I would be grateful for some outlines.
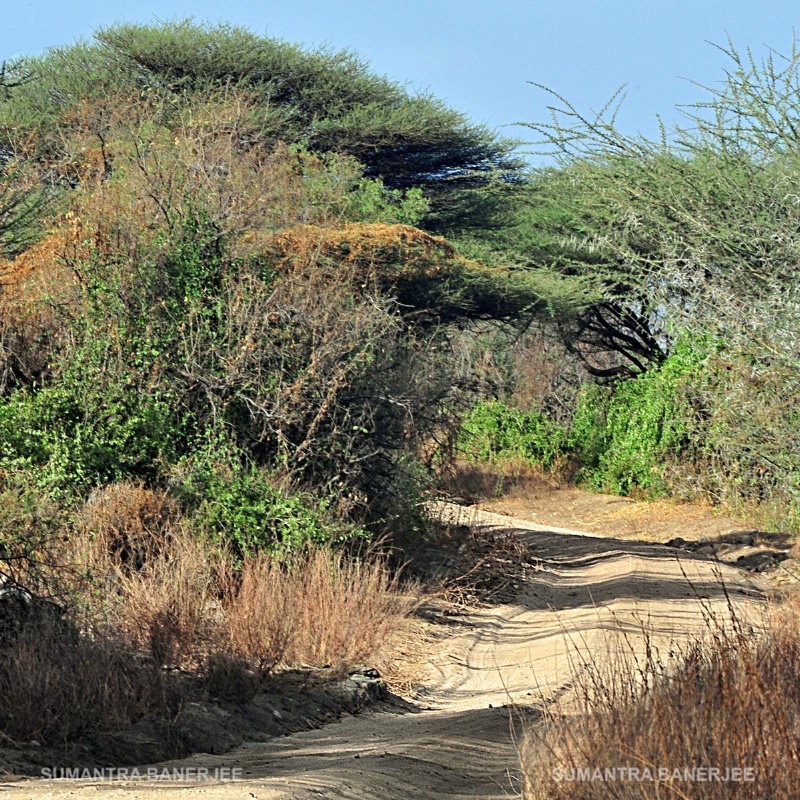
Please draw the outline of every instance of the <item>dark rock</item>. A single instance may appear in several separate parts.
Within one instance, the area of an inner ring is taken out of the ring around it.
[[[377,669],[363,665],[357,665],[350,669],[348,673],[351,676],[362,676],[368,678],[377,679],[381,677]]]
[[[378,671],[373,668],[359,667],[358,672],[351,672],[350,677],[338,685],[338,691],[342,702],[352,710],[357,710],[369,705],[386,700],[389,696],[388,688],[385,683],[380,677]]]
[[[688,543],[682,537],[676,537],[667,542],[667,547],[680,548],[684,547]]]
[[[176,727],[179,733],[183,746],[187,752],[201,752],[217,755],[224,753],[240,745],[245,739],[237,729],[241,729],[241,723],[237,718],[225,709],[218,706],[196,703],[189,703],[183,708],[178,716]]]

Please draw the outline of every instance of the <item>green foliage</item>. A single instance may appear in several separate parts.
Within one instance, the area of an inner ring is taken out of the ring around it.
[[[172,491],[190,514],[199,532],[227,548],[240,557],[261,550],[270,552],[283,558],[289,558],[309,545],[328,545],[368,536],[364,531],[345,522],[334,513],[335,496],[321,497],[282,487],[278,478],[248,461],[246,455],[232,449],[227,437],[221,436],[212,439],[176,465],[174,471],[177,481]]]
[[[511,407],[499,401],[483,401],[476,406],[463,422],[460,446],[472,459],[483,461],[495,461],[513,458],[521,458],[533,464],[548,468],[564,453],[567,440],[565,431],[558,425],[535,411],[526,412]]]
[[[546,178],[535,170],[513,186],[493,186],[481,191],[481,202],[487,205],[480,224],[452,237],[460,252],[489,266],[509,271],[516,281],[526,283],[541,299],[547,318],[558,324],[570,321],[603,298],[602,274],[585,269],[585,254],[574,257],[575,244],[563,241],[564,225],[575,222],[571,207],[575,192],[566,185],[556,187],[558,171],[549,172]],[[550,216],[561,216],[564,224],[551,226]],[[595,265],[600,266],[600,258],[595,258]]]
[[[114,257],[92,256],[86,263],[76,264],[85,294],[82,314],[66,318],[69,345],[55,355],[50,367],[55,380],[24,387],[0,399],[0,465],[12,469],[31,469],[40,487],[54,495],[82,495],[95,486],[124,479],[157,480],[167,466],[186,449],[193,430],[191,410],[176,396],[177,385],[164,378],[167,365],[175,354],[178,331],[190,307],[206,310],[209,293],[219,284],[222,259],[211,227],[201,219],[188,219],[178,243],[161,266],[139,264],[133,276],[123,276]]]
[[[220,232],[204,211],[197,212],[190,208],[182,223],[180,232],[174,245],[166,254],[163,267],[165,281],[164,286],[168,297],[169,313],[180,319],[187,311],[204,308],[209,310],[208,305],[220,293],[226,261],[226,247]]]
[[[430,203],[419,188],[412,188],[404,192],[400,190],[387,190],[379,179],[362,179],[358,184],[357,188],[346,196],[345,218],[357,222],[377,222],[415,226],[421,223],[430,207]]]
[[[589,383],[583,387],[578,394],[573,414],[568,440],[568,446],[575,455],[585,474],[590,474],[597,469],[601,459],[609,446],[609,432],[607,426],[607,418],[613,390],[609,387],[599,385],[595,383]]]
[[[702,497],[729,504],[783,503],[788,521],[797,516],[800,455],[797,390],[800,293],[797,184],[800,168],[796,119],[800,113],[800,54],[795,41],[786,55],[771,49],[763,61],[729,43],[719,49],[730,59],[723,81],[706,89],[706,100],[682,109],[687,122],[653,140],[622,134],[615,125],[619,94],[598,114],[584,114],[556,93],[550,121],[530,125],[555,160],[555,166],[535,171],[520,192],[526,197],[523,220],[518,230],[494,235],[526,253],[530,264],[589,281],[598,293],[577,315],[554,318],[565,345],[606,388],[586,388],[574,414],[569,447],[584,467],[582,475],[591,485],[613,491],[669,492],[682,497]]]
[[[530,125],[558,158],[558,168],[540,171],[532,184],[541,201],[532,219],[533,237],[540,241],[537,258],[559,259],[571,272],[594,275],[602,286],[604,302],[636,319],[604,317],[617,332],[618,350],[624,351],[623,334],[637,341],[627,351],[641,356],[635,372],[661,359],[648,356],[655,347],[668,348],[684,331],[696,336],[712,335],[738,347],[756,345],[766,352],[795,359],[793,346],[800,324],[795,312],[798,281],[797,197],[792,188],[800,171],[795,120],[799,112],[800,56],[795,46],[785,57],[773,51],[761,64],[749,52],[742,54],[729,42],[724,50],[731,62],[721,88],[707,88],[709,99],[683,110],[689,122],[654,141],[622,135],[614,125],[614,102],[596,116],[585,116],[560,96],[550,123]],[[610,344],[610,334],[584,324],[578,334],[587,345]]]
[[[674,471],[681,459],[694,457],[691,439],[696,430],[691,401],[706,369],[707,351],[698,345],[680,344],[662,367],[614,385],[613,389],[589,383],[580,391],[569,431],[541,411],[523,411],[501,401],[483,402],[477,405],[463,423],[461,441],[463,449],[477,460],[494,461],[520,457],[534,466],[548,469],[564,458],[570,458],[580,467],[579,480],[594,488],[619,494],[643,491],[649,494],[662,494],[669,490]]]
[[[68,579],[67,575],[60,575],[52,569],[54,557],[50,551],[53,539],[64,525],[64,516],[62,511],[51,499],[44,495],[25,471],[16,473],[3,472],[0,476],[0,579],[23,587],[40,596],[60,596],[63,592],[63,587],[59,585],[61,578]]]
[[[118,385],[102,387],[92,383],[90,375],[73,382],[67,374],[63,382],[36,390],[21,390],[0,402],[0,468],[16,470],[26,470],[37,476],[38,487],[54,495],[80,494],[101,483],[117,481],[124,477],[151,478],[158,474],[159,466],[174,456],[179,429],[173,408],[168,400],[157,395],[140,397]]]
[[[702,352],[680,345],[662,366],[637,377],[617,384],[612,393],[604,394],[596,389],[586,392],[580,400],[570,439],[584,465],[582,478],[595,487],[619,494],[629,494],[635,489],[654,494],[663,494],[668,490],[667,473],[685,453],[692,429],[691,410],[687,401],[687,390],[698,369],[702,368]]]

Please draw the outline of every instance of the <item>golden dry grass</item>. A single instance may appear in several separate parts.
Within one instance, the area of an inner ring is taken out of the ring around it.
[[[384,561],[380,559],[354,560],[326,549],[314,549],[303,554],[288,567],[264,554],[243,563],[239,587],[224,610],[230,650],[251,662],[267,668],[280,663],[287,666],[330,666],[337,669],[373,658],[388,635],[411,609],[411,601],[398,590],[396,578],[391,576]]]
[[[264,553],[246,557],[241,563],[188,528],[164,494],[124,482],[97,492],[81,511],[82,537],[72,544],[74,559],[81,562],[92,576],[96,590],[89,598],[94,621],[123,634],[135,649],[148,651],[159,665],[197,665],[212,652],[221,652],[263,670],[279,666],[330,665],[338,668],[372,657],[388,634],[411,609],[411,602],[401,590],[385,559],[373,553],[358,559],[327,548],[310,548],[287,561]]]
[[[800,653],[800,605],[796,599],[775,611],[767,633],[756,635],[737,623],[725,627],[718,619],[708,619],[708,637],[689,646],[671,663],[652,650],[638,663],[619,657],[607,671],[585,663],[579,680],[579,713],[567,713],[555,703],[544,724],[530,727],[519,751],[525,779],[525,797],[529,800],[645,799],[670,797],[715,800],[738,798],[786,800],[796,797],[800,778],[800,683],[796,680]],[[706,770],[716,769],[718,777]]]
[[[78,513],[76,529],[63,547],[67,552],[58,561],[60,583],[71,583],[73,603],[62,615],[53,604],[44,603],[43,612],[22,610],[18,626],[5,618],[0,621],[0,736],[22,742],[34,739],[46,745],[69,741],[88,731],[123,727],[150,712],[171,716],[186,692],[240,702],[255,694],[265,673],[285,668],[329,665],[341,672],[355,663],[376,663],[383,643],[411,611],[413,603],[382,556],[373,553],[359,559],[325,548],[306,550],[289,563],[262,553],[239,561],[197,536],[163,493],[125,482],[96,492]],[[7,603],[0,611],[7,615],[13,610]]]

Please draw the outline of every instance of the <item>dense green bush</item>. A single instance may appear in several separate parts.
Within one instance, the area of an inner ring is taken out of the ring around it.
[[[235,451],[223,435],[201,445],[174,466],[171,478],[171,494],[177,499],[200,533],[241,557],[262,550],[286,558],[310,545],[336,544],[367,535],[364,531],[346,522],[337,511],[338,496],[332,494],[326,497],[299,491],[280,476],[254,464],[242,453]]]
[[[692,385],[703,368],[703,355],[686,346],[678,346],[661,367],[653,368],[640,376],[620,382],[610,391],[594,386],[587,388],[579,399],[569,439],[570,446],[582,465],[581,479],[594,487],[619,494],[628,494],[635,489],[654,494],[663,494],[670,488],[668,475],[682,459],[687,457],[694,424],[689,400],[694,391]]]
[[[463,423],[461,445],[470,456],[478,460],[493,461],[516,457],[543,469],[552,468],[560,459],[569,458],[578,469],[578,480],[585,485],[619,494],[641,491],[651,494],[667,493],[682,460],[691,460],[694,454],[692,436],[697,433],[692,400],[698,396],[705,372],[705,353],[697,347],[678,345],[663,366],[617,384],[612,388],[589,383],[579,392],[570,427],[559,425],[543,411],[523,411],[499,400],[479,403]]]
[[[492,461],[520,458],[538,466],[549,467],[565,452],[567,439],[565,431],[557,424],[535,411],[521,411],[499,401],[483,401],[476,406],[463,422],[460,446],[467,455],[475,460]]]
[[[591,485],[617,491],[667,492],[682,497],[701,497],[730,505],[770,503],[783,509],[789,523],[798,515],[800,459],[798,372],[799,309],[797,185],[799,174],[797,118],[800,111],[800,54],[795,41],[787,54],[771,50],[763,60],[728,43],[719,49],[730,58],[723,81],[706,88],[706,100],[681,110],[687,122],[653,140],[621,133],[614,123],[619,94],[598,114],[585,114],[555,93],[550,121],[530,125],[556,160],[554,166],[537,170],[523,190],[529,200],[518,230],[503,233],[515,248],[525,247],[530,264],[588,280],[598,293],[579,314],[555,315],[553,327],[571,353],[603,387],[586,389],[573,415],[570,449],[584,465],[581,474]]]
[[[47,374],[39,384],[21,385],[0,398],[0,468],[32,474],[41,490],[68,503],[77,502],[96,486],[128,479],[156,486],[169,485],[184,498],[199,527],[243,553],[261,546],[288,552],[304,543],[340,540],[359,533],[350,523],[359,520],[385,521],[404,500],[393,491],[395,480],[405,481],[408,461],[427,427],[448,420],[457,388],[444,372],[430,379],[414,372],[433,370],[417,335],[402,319],[389,295],[382,299],[376,287],[365,301],[359,289],[363,274],[346,267],[313,262],[287,271],[262,258],[237,259],[206,214],[189,215],[170,241],[144,253],[133,269],[118,251],[94,252],[72,264],[80,276],[80,299],[59,318],[61,345],[53,348]],[[217,452],[188,483],[174,484],[174,472],[196,459],[197,444],[213,437]]]
[[[74,382],[35,390],[22,390],[0,403],[0,467],[7,469],[26,469],[37,475],[39,487],[58,495],[79,494],[100,483],[117,481],[125,477],[151,479],[157,475],[160,464],[169,462],[177,450],[180,432],[174,408],[168,399],[152,396],[139,396],[118,386],[99,393],[89,382]]]
[[[414,228],[431,206],[418,187],[389,188],[348,154],[321,151],[298,126],[289,145],[258,127],[259,101],[251,84],[230,86],[210,73],[165,87],[137,62],[110,56],[105,44],[62,50],[17,66],[30,80],[0,104],[0,113],[18,122],[5,145],[25,150],[25,179],[58,185],[63,202],[41,242],[2,265],[0,289],[0,468],[33,476],[39,490],[67,505],[78,506],[96,487],[129,480],[179,495],[198,528],[242,553],[261,547],[288,552],[308,541],[331,542],[359,535],[364,524],[376,529],[418,527],[423,451],[434,436],[448,438],[471,391],[469,375],[459,375],[447,355],[456,322],[477,318],[506,319],[541,305],[538,292],[524,278],[463,258],[446,242]],[[261,41],[286,80],[310,81],[287,95],[284,122],[300,125],[290,107],[348,63]],[[164,48],[163,57],[203,59],[206,44],[240,54],[241,32],[177,26],[159,32],[125,29],[140,45],[150,34],[163,45],[174,38],[204,44],[201,52]],[[191,472],[208,440],[220,454]],[[385,86],[358,65],[355,77],[367,87]],[[305,79],[280,61],[315,67]],[[102,78],[96,86],[84,79],[84,68]],[[131,95],[126,79],[145,82]],[[336,100],[329,85],[322,105]],[[410,511],[408,526],[396,523]]]
[[[599,491],[648,497],[669,496],[686,500],[707,500],[736,509],[763,506],[770,523],[796,530],[800,511],[800,446],[796,432],[800,423],[800,410],[795,402],[800,390],[797,375],[780,369],[775,363],[762,362],[726,343],[709,338],[679,341],[663,364],[642,374],[610,385],[587,382],[578,392],[569,418],[547,406],[548,396],[532,411],[515,407],[515,394],[506,400],[481,403],[466,417],[459,442],[469,458],[492,462],[521,458],[540,470],[568,465],[578,484]]]

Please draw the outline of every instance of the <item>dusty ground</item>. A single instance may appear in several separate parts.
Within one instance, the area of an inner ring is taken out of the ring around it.
[[[542,479],[530,478],[513,487],[500,498],[477,502],[474,507],[506,516],[517,517],[542,525],[553,525],[612,538],[657,543],[674,543],[679,549],[719,560],[762,575],[762,582],[774,589],[796,584],[800,579],[800,565],[792,554],[793,540],[787,532],[758,530],[746,522],[721,513],[710,505],[684,504],[663,500],[652,502],[639,502],[630,498],[585,492],[575,488],[564,488]]]
[[[482,529],[490,542],[511,532],[521,541],[524,558],[516,558],[508,603],[462,608],[454,617],[432,603],[419,625],[419,641],[408,650],[410,659],[425,656],[426,666],[404,703],[352,717],[323,728],[244,747],[222,756],[197,755],[182,761],[158,765],[160,778],[170,769],[179,778],[195,778],[188,770],[228,769],[237,781],[67,781],[27,780],[2,786],[10,798],[153,798],[157,796],[217,798],[359,798],[488,798],[513,796],[517,792],[515,740],[522,716],[535,721],[537,702],[557,696],[568,698],[575,672],[586,658],[600,663],[620,646],[634,656],[644,649],[644,631],[664,654],[704,630],[709,613],[723,619],[733,610],[745,623],[759,627],[765,607],[763,574],[741,568],[736,550],[764,547],[755,537],[724,552],[698,550],[741,531],[734,523],[684,507],[685,517],[655,506],[653,520],[626,500],[568,494],[538,502],[504,504],[502,516],[485,510],[442,506],[455,529],[466,523]],[[444,554],[445,564],[458,569],[458,560]],[[665,543],[679,536],[685,541],[669,548]]]

